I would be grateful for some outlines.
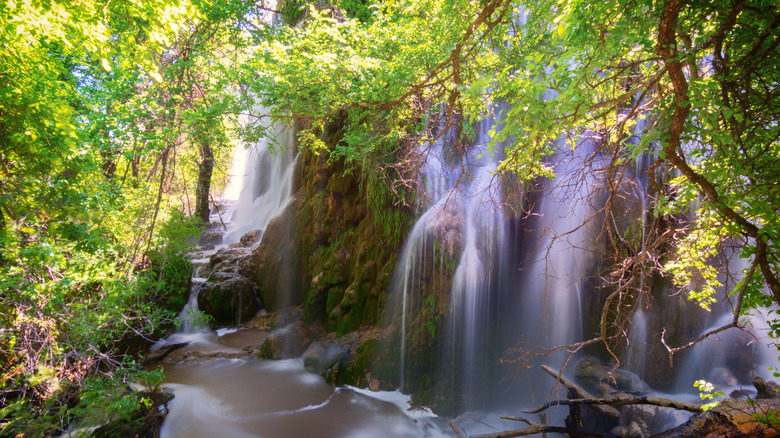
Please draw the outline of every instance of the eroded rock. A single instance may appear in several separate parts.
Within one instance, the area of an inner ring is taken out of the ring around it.
[[[303,321],[299,321],[282,328],[273,331],[259,348],[258,357],[265,359],[286,359],[298,357],[302,354],[311,341],[311,334],[309,329]]]
[[[300,295],[299,276],[300,265],[297,246],[293,237],[295,212],[298,204],[294,199],[283,212],[269,222],[263,234],[261,242],[252,250],[250,255],[238,262],[238,272],[252,280],[259,288],[259,295],[264,307],[270,311],[275,311],[284,307],[301,303]]]
[[[244,234],[240,239],[241,244],[248,247],[252,246],[260,240],[262,236],[262,230],[253,230]]]
[[[334,342],[319,342],[313,344],[303,353],[302,358],[306,369],[310,372],[321,375],[328,380],[328,376],[337,373],[347,362],[349,358],[350,352],[349,348],[341,344]]]
[[[245,277],[238,275],[231,275],[224,273],[215,273],[210,280],[202,285],[198,298],[199,308],[205,313],[213,318],[213,323],[217,326],[234,326],[250,319],[256,314],[260,307],[257,298],[254,285]]]

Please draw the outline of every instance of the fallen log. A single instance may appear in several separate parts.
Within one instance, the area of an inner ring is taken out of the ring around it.
[[[148,356],[141,362],[141,367],[146,366],[155,363],[160,362],[166,358],[169,354],[189,344],[189,342],[180,343],[168,344],[163,346],[159,349],[153,352],[150,352]]]
[[[780,399],[768,399],[746,400],[727,399],[708,411],[695,415],[682,425],[653,436],[655,438],[677,438],[732,437],[774,437],[780,435]]]
[[[560,374],[559,372],[548,366],[542,364],[541,369],[553,377],[563,385],[568,390],[570,395],[574,395],[578,399],[597,399],[583,388]],[[598,412],[609,417],[617,419],[620,417],[620,412],[616,409],[608,405],[599,404],[595,404],[591,407]],[[551,402],[553,407],[557,402]]]
[[[602,433],[557,426],[552,426],[534,423],[525,419],[517,417],[510,417],[502,416],[501,418],[514,420],[524,422],[530,426],[524,428],[487,434],[475,435],[471,438],[507,438],[550,433],[559,433],[579,436],[599,438],[621,438],[616,435],[609,433]]]
[[[538,413],[555,406],[589,405],[604,406],[616,406],[635,405],[640,404],[671,408],[696,413],[702,412],[701,406],[696,404],[677,400],[659,397],[639,397],[633,396],[628,398],[601,398],[579,399],[563,399],[549,402],[531,410],[524,410],[523,413]]]

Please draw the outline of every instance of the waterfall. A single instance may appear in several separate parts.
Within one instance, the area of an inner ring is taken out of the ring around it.
[[[208,276],[211,257],[230,244],[237,242],[248,231],[256,230],[263,231],[270,221],[282,211],[292,197],[292,177],[296,154],[292,128],[285,126],[275,126],[273,130],[275,137],[262,139],[256,144],[248,147],[240,143],[234,146],[231,178],[220,199],[229,207],[226,211],[228,218],[221,244],[209,249],[194,252],[191,259],[194,269],[190,295],[187,303],[177,317],[179,324],[178,330],[167,338],[157,342],[151,349],[156,350],[164,345],[185,342],[205,348],[216,347],[217,334],[212,331],[198,305],[198,295]],[[211,220],[212,224],[224,223],[221,210],[213,210]],[[250,248],[233,250],[249,252]],[[216,230],[222,229],[216,225]]]
[[[493,121],[485,120],[478,125],[476,141],[459,157],[450,157],[456,136],[452,131],[444,132],[429,148],[420,186],[424,188],[422,213],[410,232],[398,261],[391,288],[396,302],[393,310],[400,321],[400,387],[406,389],[409,376],[419,379],[421,374],[428,375],[433,384],[447,391],[457,391],[465,393],[470,404],[479,398],[471,396],[484,380],[483,367],[478,364],[487,359],[486,352],[491,344],[487,335],[490,324],[489,290],[497,287],[494,275],[497,255],[504,240],[503,216],[493,179],[498,159],[483,148],[489,139],[488,133]],[[429,350],[421,357],[420,348]]]
[[[236,207],[230,218],[230,225],[224,236],[223,243],[236,243],[244,233],[255,229],[263,230],[271,220],[281,212],[292,197],[293,182],[292,175],[296,156],[292,128],[287,126],[278,126],[273,129],[275,136],[261,139],[254,147],[245,148],[237,145],[234,155],[242,158],[233,162],[246,163],[242,173],[236,172],[233,176],[235,183],[231,181],[230,188],[241,187],[238,197]]]

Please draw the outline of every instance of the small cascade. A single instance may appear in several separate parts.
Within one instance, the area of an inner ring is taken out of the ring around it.
[[[646,310],[642,308],[640,303],[640,308],[636,310],[631,319],[630,332],[629,332],[627,349],[623,366],[624,369],[642,377],[645,373],[645,362],[646,360],[645,353],[650,350],[652,341],[649,336],[648,319]]]
[[[218,348],[217,335],[210,327],[204,313],[199,309],[198,298],[202,288],[210,284],[207,277],[211,276],[212,257],[217,256],[228,250],[241,256],[251,250],[252,245],[242,248],[228,248],[229,244],[235,244],[247,232],[258,229],[260,236],[272,218],[279,214],[292,198],[292,175],[296,154],[291,127],[275,128],[276,138],[266,138],[248,148],[241,144],[234,146],[231,179],[220,198],[226,208],[224,212],[229,215],[226,224],[222,211],[214,210],[211,215],[211,223],[216,224],[211,233],[224,232],[220,244],[207,248],[202,248],[192,254],[193,274],[191,292],[187,303],[178,316],[179,326],[176,332],[154,345],[151,349],[155,350],[165,345],[185,342],[200,348]],[[238,315],[239,322],[246,316]]]

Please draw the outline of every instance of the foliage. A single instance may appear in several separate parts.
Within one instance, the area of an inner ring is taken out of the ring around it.
[[[238,101],[231,67],[247,44],[248,3],[215,4],[185,0],[154,0],[146,2],[72,2],[19,0],[0,4],[0,39],[5,54],[0,59],[0,331],[0,389],[2,434],[54,435],[78,419],[87,425],[130,413],[140,400],[122,388],[132,382],[147,381],[155,388],[161,376],[138,371],[134,359],[150,339],[164,334],[188,296],[191,268],[186,252],[197,239],[199,228],[189,217],[204,145],[211,147],[218,169],[226,160],[234,134]]]
[[[764,413],[758,413],[753,414],[753,418],[760,423],[767,427],[775,430],[780,432],[780,411],[776,410],[769,410]]]
[[[248,84],[271,117],[282,121],[294,116],[308,120],[314,133],[336,118],[344,119],[344,139],[330,156],[387,170],[390,161],[414,171],[420,160],[406,160],[403,151],[421,150],[421,157],[441,132],[451,128],[460,136],[448,145],[460,160],[471,141],[469,126],[494,114],[498,119],[488,146],[503,159],[498,173],[509,174],[521,185],[552,174],[551,154],[584,144],[593,148],[583,172],[594,171],[604,183],[605,205],[600,226],[622,259],[613,265],[614,290],[635,295],[652,282],[637,280],[657,271],[672,276],[689,297],[709,309],[727,271],[717,261],[726,248],[733,248],[753,266],[745,286],[728,292],[739,296],[740,313],[780,301],[780,258],[778,240],[780,132],[779,77],[774,54],[780,41],[780,7],[767,0],[685,2],[674,0],[661,3],[638,1],[573,2],[556,0],[463,2],[440,0],[369,4],[370,19],[342,13],[335,8],[311,9],[307,19],[300,27],[280,29],[266,36],[247,62],[254,77]],[[656,218],[631,241],[623,237],[618,224],[624,212],[616,211],[627,185],[649,179],[645,195]],[[637,163],[647,158],[650,165],[636,173]],[[602,342],[609,335],[602,320]]]
[[[699,390],[699,395],[701,400],[707,401],[717,399],[717,400],[706,403],[701,406],[702,411],[707,411],[715,407],[719,404],[721,398],[725,397],[725,393],[721,391],[715,391],[715,388],[713,384],[704,380],[698,380],[694,382],[693,386]]]

